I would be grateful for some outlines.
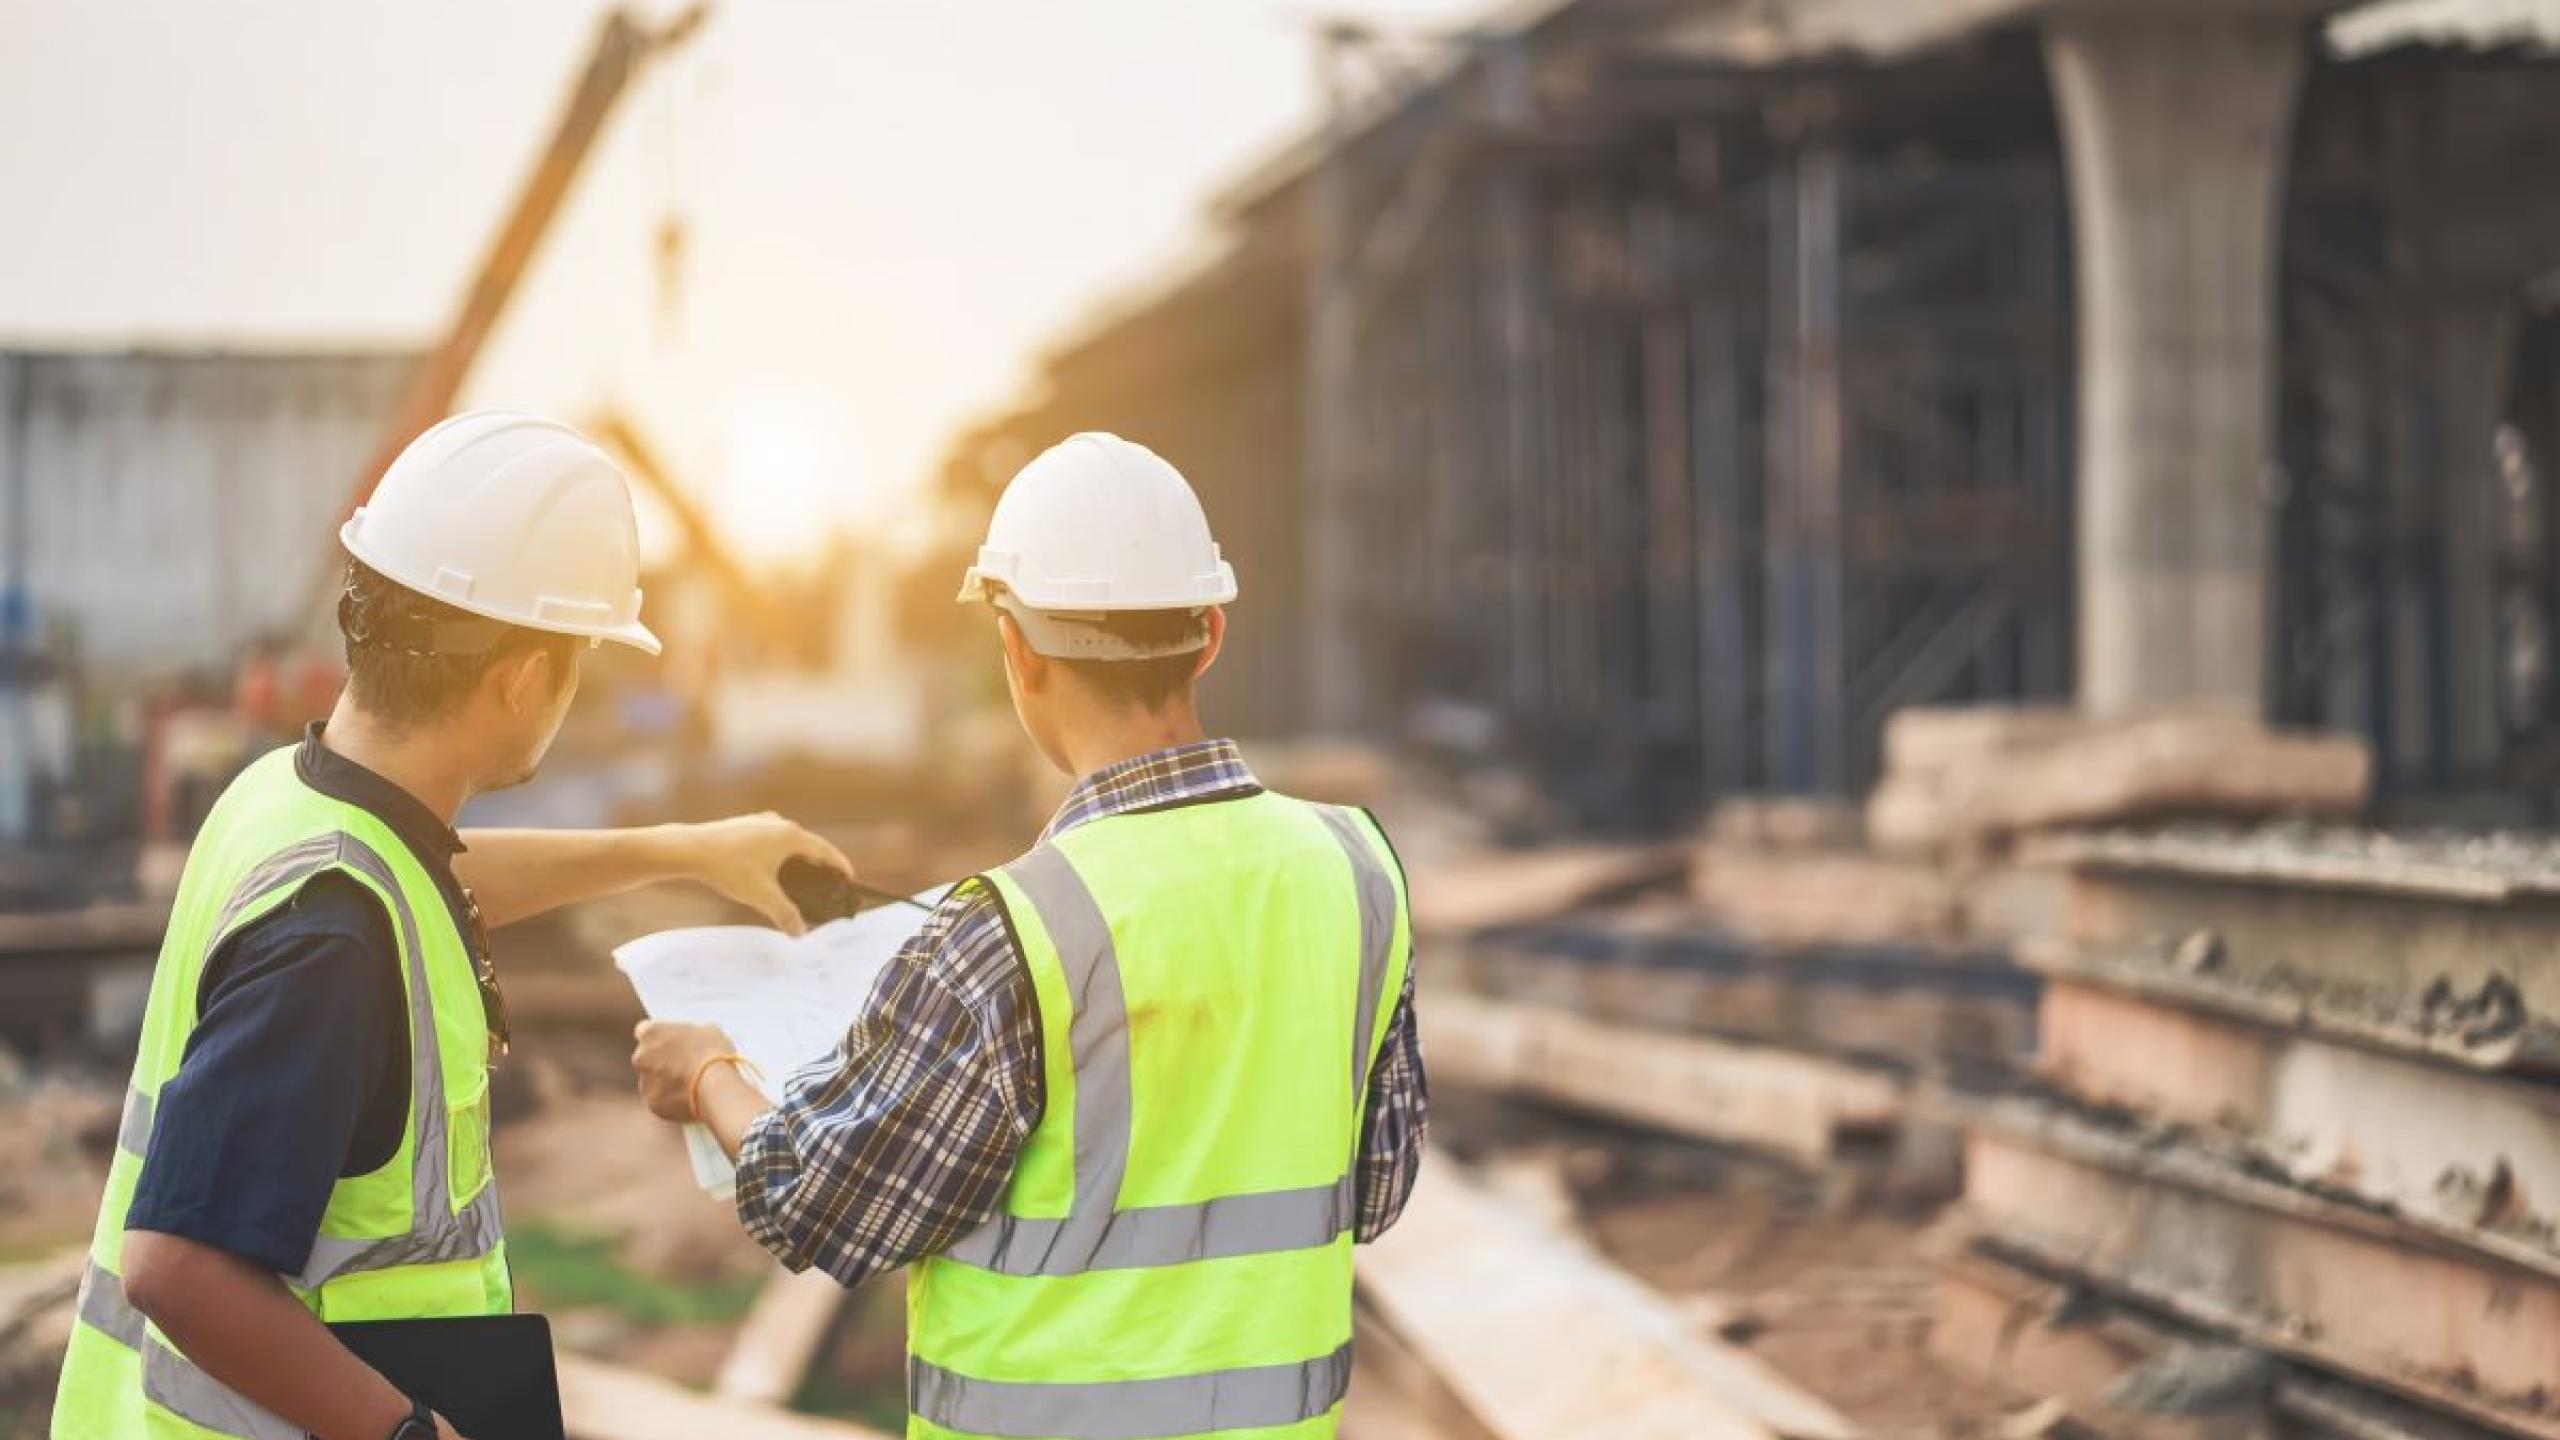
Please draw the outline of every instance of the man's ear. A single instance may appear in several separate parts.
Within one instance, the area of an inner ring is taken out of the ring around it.
[[[1000,613],[998,617],[999,632],[1006,657],[1020,687],[1026,692],[1038,693],[1044,690],[1050,673],[1050,661],[1031,647],[1012,616]]]
[[[528,646],[494,664],[484,683],[494,686],[496,697],[509,714],[523,715],[538,712],[550,705],[560,678],[555,672],[556,657],[549,646]]]
[[[1205,615],[1208,637],[1204,646],[1198,651],[1193,676],[1195,682],[1207,673],[1222,651],[1226,623],[1222,606],[1213,605],[1206,610]]]

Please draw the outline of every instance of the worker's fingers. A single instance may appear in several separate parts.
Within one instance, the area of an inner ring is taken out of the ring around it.
[[[807,926],[796,905],[776,881],[767,880],[751,887],[748,892],[736,898],[761,914],[773,925],[787,934],[797,936],[805,933]]]
[[[804,858],[833,867],[849,879],[858,878],[858,872],[854,864],[841,849],[821,836],[804,830],[808,847],[803,850]]]
[[[855,865],[837,846],[812,830],[782,817],[775,816],[792,831],[793,854],[797,857],[835,869],[848,878],[858,878]]]

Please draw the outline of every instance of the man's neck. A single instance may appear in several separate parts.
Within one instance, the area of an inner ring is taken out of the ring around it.
[[[1120,762],[1205,738],[1195,705],[1177,705],[1160,712],[1115,709],[1098,713],[1061,743],[1077,777],[1087,776]]]
[[[459,763],[435,737],[415,732],[394,732],[368,716],[343,692],[324,727],[322,742],[329,750],[379,775],[417,799],[448,825],[454,824],[463,805],[475,791],[468,767]]]

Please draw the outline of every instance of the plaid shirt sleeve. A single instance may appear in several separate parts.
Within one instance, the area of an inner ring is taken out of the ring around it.
[[[736,1205],[747,1232],[793,1271],[818,1266],[849,1287],[944,1248],[994,1215],[1019,1151],[1041,1113],[1039,1037],[1028,981],[994,901],[981,886],[966,886],[949,897],[884,972],[860,1016],[834,1054],[792,1075],[781,1103],[750,1126],[739,1151]]]
[[[1419,1172],[1428,1132],[1428,1092],[1415,1013],[1413,969],[1409,962],[1401,993],[1380,1056],[1373,1070],[1365,1110],[1358,1167],[1358,1206],[1355,1221],[1355,1240],[1366,1244],[1386,1232],[1400,1218]]]

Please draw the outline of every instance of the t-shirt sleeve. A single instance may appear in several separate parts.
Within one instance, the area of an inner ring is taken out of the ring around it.
[[[200,996],[199,1017],[178,1071],[159,1092],[148,1150],[125,1225],[194,1239],[288,1275],[303,1268],[390,1047],[406,1047],[397,954],[380,900],[347,876],[316,876],[294,899],[234,934],[209,962]]]

